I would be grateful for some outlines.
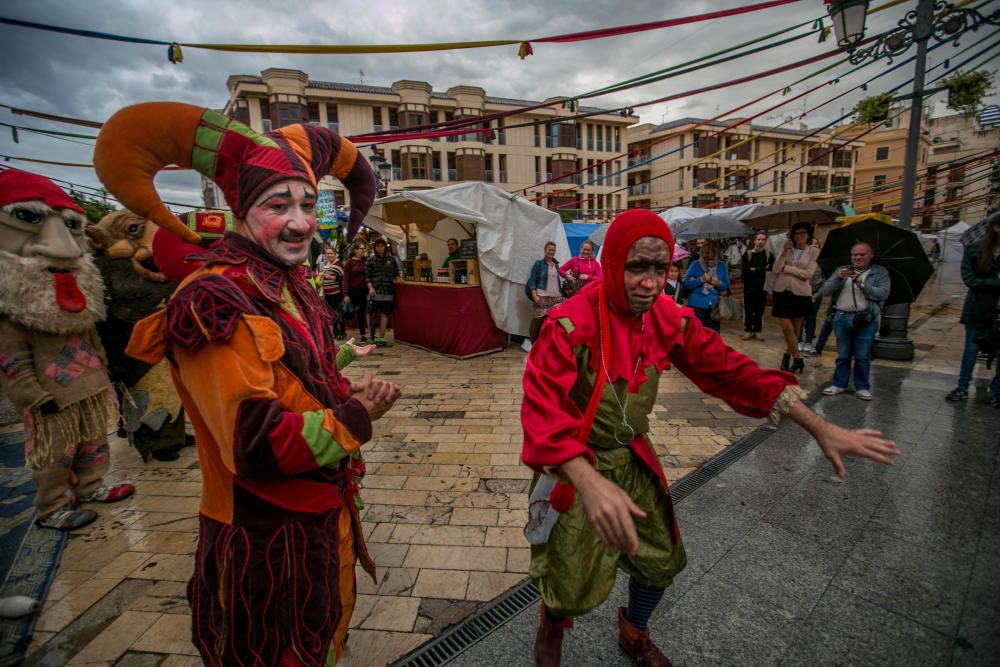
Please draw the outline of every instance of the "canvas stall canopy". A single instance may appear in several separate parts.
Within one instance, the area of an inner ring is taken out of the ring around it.
[[[447,256],[447,239],[453,237],[459,240],[476,237],[481,286],[494,321],[498,328],[508,333],[526,336],[534,313],[531,302],[525,297],[524,290],[533,262],[542,257],[544,244],[552,240],[556,245],[556,261],[563,263],[571,258],[564,226],[558,214],[496,187],[482,182],[464,182],[436,189],[405,191],[378,199],[364,222],[366,226],[389,236],[404,250],[407,242],[419,244],[419,252],[427,253],[434,266],[440,266]]]

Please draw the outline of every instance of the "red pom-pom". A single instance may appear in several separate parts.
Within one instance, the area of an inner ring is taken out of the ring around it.
[[[571,484],[563,482],[558,482],[553,488],[550,494],[550,503],[553,509],[560,513],[565,513],[572,507],[575,497],[575,490]]]

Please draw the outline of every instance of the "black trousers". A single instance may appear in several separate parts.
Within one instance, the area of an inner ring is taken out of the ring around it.
[[[325,294],[324,297],[327,303],[334,312],[336,317],[333,328],[335,336],[343,336],[346,332],[346,328],[343,313],[341,309],[343,301],[343,293],[337,293],[335,294]]]
[[[367,314],[368,292],[367,288],[349,288],[349,297],[355,308],[355,314],[359,331],[361,337],[365,337],[367,328]]]
[[[762,332],[762,321],[766,306],[766,294],[763,287],[744,286],[744,313],[745,319],[744,328],[746,332]]]

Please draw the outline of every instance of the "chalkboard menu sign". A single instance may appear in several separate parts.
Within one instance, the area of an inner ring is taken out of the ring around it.
[[[476,238],[470,238],[460,240],[460,258],[465,259],[478,259],[477,246]]]
[[[417,259],[419,252],[419,244],[416,242],[409,242],[406,246],[406,259],[411,260]]]

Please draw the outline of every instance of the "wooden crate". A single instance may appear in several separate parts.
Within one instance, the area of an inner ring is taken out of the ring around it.
[[[456,277],[456,273],[464,269],[467,279],[466,283],[461,283],[468,286],[479,286],[480,282],[478,266],[478,260],[470,259],[454,259],[449,262],[449,271],[452,284],[458,284]]]

